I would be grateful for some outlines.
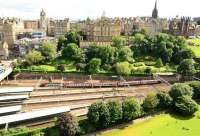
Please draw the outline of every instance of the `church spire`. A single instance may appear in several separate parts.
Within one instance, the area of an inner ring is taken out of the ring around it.
[[[157,0],[155,2],[155,6],[152,13],[152,18],[153,18],[157,19],[158,17],[158,13],[157,4]]]
[[[157,0],[155,2],[155,7],[153,8],[157,9]]]

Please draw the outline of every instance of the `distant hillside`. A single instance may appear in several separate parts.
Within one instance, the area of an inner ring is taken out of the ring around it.
[[[196,21],[200,20],[200,17],[197,17],[193,18],[194,21]]]

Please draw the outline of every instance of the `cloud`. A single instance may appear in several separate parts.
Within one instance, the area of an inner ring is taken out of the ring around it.
[[[85,18],[89,17],[94,18],[101,16],[104,9],[107,15],[112,17],[123,16],[127,17],[132,16],[151,16],[151,13],[154,6],[155,0],[5,0],[0,0],[0,15],[14,17],[12,16],[26,18],[32,19],[31,18],[35,19],[39,18],[39,13],[42,8],[47,12],[47,17],[58,18],[66,18],[68,17],[74,19],[81,18]],[[184,16],[182,15],[191,16],[200,16],[198,12],[196,12],[200,4],[200,0],[158,0],[159,15],[165,17],[173,17],[177,15]]]

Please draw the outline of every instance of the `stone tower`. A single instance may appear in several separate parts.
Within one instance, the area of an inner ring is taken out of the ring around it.
[[[157,0],[155,2],[155,6],[152,13],[152,18],[157,19],[158,17],[158,13],[157,4]]]
[[[40,26],[39,24],[40,29],[46,29],[46,14],[42,8],[42,11],[40,13],[40,20],[39,22]]]

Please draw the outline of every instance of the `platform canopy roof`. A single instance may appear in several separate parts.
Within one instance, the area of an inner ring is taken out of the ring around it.
[[[31,92],[34,90],[34,87],[0,87],[0,94],[9,93],[18,93]]]
[[[10,115],[0,117],[0,125],[12,123],[17,122],[26,121],[35,119],[39,118],[46,117],[59,114],[67,112],[71,111],[69,110],[71,109],[67,106],[63,106],[65,107],[59,107],[51,108],[34,111],[31,112],[21,113]]]

